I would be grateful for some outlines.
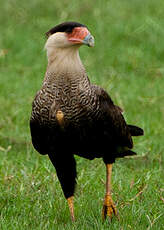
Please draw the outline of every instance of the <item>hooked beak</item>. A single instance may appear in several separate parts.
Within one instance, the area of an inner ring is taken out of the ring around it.
[[[73,43],[74,44],[82,44],[80,45],[84,44],[90,46],[88,47],[93,47],[94,45],[94,38],[90,33],[86,27],[75,27],[72,33],[68,34],[67,33],[68,41],[69,41]]]
[[[87,35],[86,36],[83,40],[83,44],[90,46],[88,47],[93,47],[94,45],[94,38],[90,33]]]

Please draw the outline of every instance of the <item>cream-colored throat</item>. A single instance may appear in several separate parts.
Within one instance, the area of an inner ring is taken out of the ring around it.
[[[53,72],[69,73],[74,72],[84,71],[84,68],[79,55],[79,51],[78,48],[80,47],[71,47],[61,48],[51,47],[47,49],[48,65],[48,71]]]

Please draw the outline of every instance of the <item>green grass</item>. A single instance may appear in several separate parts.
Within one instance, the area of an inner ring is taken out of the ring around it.
[[[38,0],[32,1],[20,0],[0,0],[1,11],[0,16],[0,138],[0,229],[4,230],[27,229],[41,230],[46,229],[83,229],[118,229],[122,230],[131,229],[148,230],[153,229],[162,230],[164,225],[164,119],[164,16],[163,12],[164,6],[164,0],[117,0],[78,1]],[[41,156],[32,148],[29,131],[29,119],[31,111],[31,103],[36,92],[41,86],[47,62],[45,53],[43,49],[45,41],[44,33],[56,24],[69,20],[74,20],[87,24],[90,30],[95,37],[95,46],[92,50],[83,46],[80,51],[81,56],[92,82],[103,86],[110,94],[115,102],[125,110],[124,114],[128,122],[143,127],[146,136],[134,139],[135,145],[134,150],[138,152],[138,158],[117,160],[114,166],[112,179],[113,189],[113,197],[120,215],[120,222],[114,219],[109,227],[108,222],[102,223],[101,212],[105,187],[105,167],[101,159],[90,161],[76,157],[78,170],[78,184],[76,192],[75,207],[76,222],[72,224],[69,215],[69,211],[53,167],[46,156]]]

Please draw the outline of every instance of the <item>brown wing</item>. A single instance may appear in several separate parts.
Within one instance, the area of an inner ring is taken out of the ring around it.
[[[107,92],[101,88],[97,86],[93,86],[93,89],[96,95],[97,99],[99,103],[99,114],[98,112],[99,119],[97,120],[102,120],[103,127],[105,135],[109,137],[109,138],[115,145],[120,146],[124,146],[129,148],[133,148],[133,144],[130,132],[128,127],[122,114],[122,111],[118,106],[114,105],[114,104]]]

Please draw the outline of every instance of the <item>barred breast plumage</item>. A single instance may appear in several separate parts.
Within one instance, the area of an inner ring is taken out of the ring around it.
[[[59,109],[63,112],[65,121],[70,123],[72,119],[74,123],[76,122],[80,122],[80,118],[84,116],[88,116],[96,109],[95,96],[92,91],[90,82],[87,76],[83,72],[83,75],[76,75],[76,77],[72,76],[72,74],[65,74],[57,76],[53,73],[47,72],[45,78],[44,82],[42,87],[37,94],[33,102],[32,119],[38,120],[39,123],[47,124],[51,124],[58,121],[56,121],[56,114]]]

